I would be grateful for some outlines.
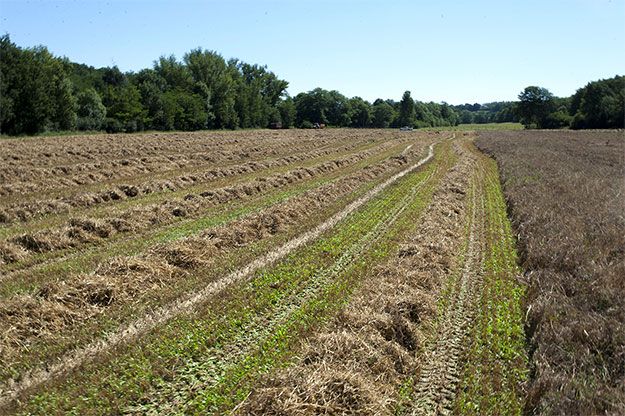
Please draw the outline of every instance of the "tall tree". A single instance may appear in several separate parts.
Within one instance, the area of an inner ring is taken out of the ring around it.
[[[287,96],[286,98],[278,103],[277,106],[280,116],[281,121],[283,128],[289,128],[295,126],[296,116],[296,108],[294,102],[292,98]]]
[[[72,84],[68,77],[64,75],[57,75],[54,81],[55,85],[54,86],[54,111],[51,118],[52,124],[51,130],[65,130],[67,131],[76,129],[77,120],[76,107],[76,100],[73,94],[73,89]]]
[[[7,34],[0,38],[0,93],[2,108],[0,112],[0,128],[2,133],[15,134],[34,134],[48,130],[71,129],[75,126],[76,117],[72,92],[72,86],[65,71],[65,65],[60,59],[56,58],[43,46],[24,49],[17,47],[10,39]]]
[[[398,119],[400,126],[408,126],[412,127],[415,123],[415,104],[411,96],[410,91],[405,91],[400,102],[399,115],[399,119]]]
[[[351,124],[350,104],[348,98],[336,90],[327,92],[327,107],[325,111],[327,118],[327,122],[331,125],[345,127]]]
[[[384,101],[380,100],[376,100],[376,102],[372,108],[372,123],[373,127],[380,128],[388,128],[395,117],[395,111],[391,105]]]
[[[554,96],[548,89],[536,86],[527,86],[519,95],[518,112],[522,123],[527,128],[543,128],[546,126],[548,117],[555,109]]]
[[[146,117],[146,112],[141,103],[141,95],[137,87],[125,81],[120,84],[107,85],[104,92],[103,101],[107,111],[107,130],[114,132],[122,131],[133,132],[143,129]]]
[[[454,126],[458,124],[458,119],[459,119],[458,115],[453,108],[446,103],[447,102],[443,102],[440,107],[441,109],[441,116],[444,124],[450,126]]]
[[[205,104],[199,95],[190,93],[178,88],[164,92],[163,99],[163,118],[165,126],[169,130],[175,130],[190,131],[204,129],[207,127],[207,117]]]
[[[610,79],[600,80],[588,83],[586,86],[578,90],[571,99],[571,110],[570,114],[574,116],[572,124],[572,128],[621,128],[625,127],[625,111],[623,110],[625,106],[625,76],[617,76]]]
[[[371,105],[360,97],[354,97],[349,100],[349,115],[351,123],[350,124],[351,127],[358,127],[362,128],[370,126],[371,121]]]
[[[100,97],[94,88],[89,88],[77,94],[76,100],[77,116],[77,128],[80,130],[98,130],[102,128],[106,117],[106,108],[103,104]]]
[[[184,55],[184,60],[195,82],[203,86],[209,94],[209,102],[214,118],[208,127],[221,128],[235,128],[239,126],[239,118],[235,108],[236,94],[236,79],[238,75],[237,65],[237,61],[233,60],[227,63],[219,53],[198,48]]]
[[[330,97],[329,92],[320,88],[317,88],[309,92],[298,94],[294,99],[297,117],[296,118],[296,124],[301,127],[305,122],[313,124],[314,123],[328,123],[327,113],[330,106]]]
[[[164,94],[169,88],[166,80],[154,69],[144,69],[135,74],[134,81],[141,97],[141,103],[146,112],[145,117],[145,127],[148,129],[163,130],[168,130],[172,128],[165,119],[164,100]]]
[[[171,55],[167,57],[161,56],[158,60],[154,62],[154,70],[158,76],[165,80],[166,89],[173,89],[178,88],[184,90],[190,90],[193,86],[193,78],[189,67],[183,63],[178,61],[174,55]]]

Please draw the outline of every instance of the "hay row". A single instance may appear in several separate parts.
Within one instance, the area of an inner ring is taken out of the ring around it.
[[[75,192],[60,197],[46,198],[28,202],[18,202],[0,208],[0,223],[9,224],[15,222],[26,222],[36,217],[52,214],[70,212],[75,209],[91,207],[103,203],[139,197],[158,192],[173,192],[215,180],[247,174],[266,169],[280,167],[318,157],[326,156],[341,150],[349,150],[355,146],[348,145],[343,147],[319,150],[262,161],[252,161],[241,164],[218,168],[212,166],[208,168],[164,179],[151,179],[140,183],[116,185],[94,192]]]
[[[445,175],[413,233],[403,242],[397,255],[386,264],[372,271],[345,308],[324,328],[307,338],[295,364],[270,376],[260,384],[237,410],[238,414],[292,415],[323,414],[393,414],[400,404],[402,386],[418,374],[422,364],[420,352],[436,314],[436,302],[440,291],[449,276],[458,266],[456,257],[463,240],[465,215],[468,203],[465,197],[473,164],[470,153],[457,146],[461,161]]]
[[[206,270],[215,258],[245,245],[265,239],[296,226],[341,197],[349,194],[365,183],[375,180],[404,166],[423,149],[412,149],[408,154],[391,158],[336,181],[311,190],[299,196],[267,209],[223,226],[208,230],[195,237],[182,239],[173,243],[158,246],[141,255],[114,259],[99,266],[93,273],[74,275],[63,281],[49,282],[32,293],[15,295],[4,301],[0,307],[0,319],[7,324],[0,341],[0,355],[2,362],[7,364],[20,359],[38,341],[54,342],[68,335],[67,331],[85,323],[95,316],[106,312],[110,307],[131,303],[139,304],[145,295],[158,291],[174,289],[176,280],[183,279],[195,270]]]
[[[197,216],[210,207],[227,203],[236,200],[245,200],[274,189],[278,189],[347,167],[374,155],[379,149],[371,149],[306,168],[297,168],[285,173],[276,174],[237,185],[188,194],[183,198],[178,198],[159,203],[143,205],[126,211],[113,218],[98,220],[83,218],[73,218],[59,228],[51,229],[18,235],[0,243],[0,262],[9,263],[24,260],[34,254],[78,247],[90,243],[99,243],[119,233],[137,232],[171,222],[177,218]]]
[[[98,183],[142,175],[155,174],[184,169],[189,170],[210,164],[228,163],[288,155],[296,145],[299,151],[310,151],[334,142],[330,140],[321,140],[317,143],[310,141],[299,143],[290,140],[273,142],[265,146],[252,142],[247,147],[225,148],[220,147],[207,151],[190,153],[186,145],[176,154],[151,156],[139,155],[132,157],[125,156],[115,159],[110,159],[111,155],[104,155],[91,163],[66,164],[49,167],[41,166],[40,160],[26,160],[14,166],[10,163],[0,169],[0,196],[8,196],[18,194],[24,195],[40,190],[61,189]]]
[[[248,151],[256,147],[267,150],[276,147],[290,147],[299,143],[307,146],[328,140],[333,141],[331,136],[322,137],[298,134],[273,134],[276,132],[216,132],[158,133],[154,134],[120,135],[43,137],[32,140],[22,140],[16,139],[0,143],[0,160],[3,168],[40,168],[71,167],[75,165],[90,164],[128,159],[155,158],[159,159],[165,157],[174,160],[203,160],[206,155],[230,155],[234,152]]]

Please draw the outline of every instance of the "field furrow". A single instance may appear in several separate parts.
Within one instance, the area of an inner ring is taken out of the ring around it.
[[[376,261],[387,263],[367,271],[362,277],[363,281],[350,297],[343,309],[337,313],[326,328],[317,330],[304,341],[294,365],[261,382],[238,408],[240,414],[315,414],[317,409],[330,414],[392,414],[401,411],[402,400],[408,398],[412,379],[419,366],[419,358],[435,307],[432,302],[454,264],[450,259],[463,228],[461,220],[464,204],[464,182],[469,171],[465,153],[456,145],[446,144],[452,149],[441,163],[437,180],[428,191],[429,197],[420,200],[422,208],[410,211],[401,234],[395,236],[392,244],[386,243],[387,254]]]
[[[469,232],[465,244],[463,259],[464,263],[458,277],[452,280],[450,292],[444,300],[444,307],[437,323],[437,336],[425,353],[423,366],[414,388],[415,394],[413,414],[418,415],[443,414],[451,414],[462,367],[461,360],[467,339],[467,335],[475,315],[475,300],[481,289],[482,275],[484,202],[482,189],[483,183],[482,172],[474,167],[472,182],[468,194],[470,199],[468,225]]]
[[[344,309],[337,313],[324,329],[317,330],[304,341],[294,365],[260,382],[237,408],[238,414],[314,414],[320,411],[329,414],[448,414],[503,414],[505,408],[515,412],[520,402],[520,386],[523,381],[523,346],[518,337],[503,330],[485,346],[484,339],[474,333],[476,320],[504,322],[517,330],[521,324],[516,275],[503,268],[492,271],[490,249],[496,249],[493,256],[507,258],[507,268],[513,258],[506,250],[514,243],[504,231],[505,208],[493,202],[502,200],[492,163],[475,151],[469,141],[460,139],[452,145],[458,161],[443,177],[428,206],[394,255],[376,273],[370,273],[362,287],[354,293]],[[489,386],[488,391],[499,398],[495,402],[481,392],[466,393],[467,384]],[[481,306],[485,285],[498,289],[499,297]],[[483,356],[476,358],[469,354],[478,343]],[[496,281],[506,282],[504,287],[490,284]],[[473,377],[480,373],[479,382]]]
[[[423,175],[430,176],[425,172],[420,178],[410,174],[410,180],[401,180],[403,186],[393,186],[391,191],[382,192],[388,187],[408,174],[432,156],[430,147],[430,156],[418,163],[412,165],[389,178],[366,193],[329,219],[305,234],[299,236],[243,269],[215,282],[190,298],[184,299],[145,320],[135,329],[144,332],[182,312],[193,310],[192,319],[208,314],[206,319],[201,320],[202,324],[193,324],[189,330],[201,330],[203,326],[216,326],[209,332],[212,340],[221,333],[227,336],[231,333],[230,324],[238,322],[237,313],[254,312],[254,316],[260,311],[246,307],[264,299],[257,284],[265,282],[270,274],[261,272],[259,277],[252,279],[252,286],[247,286],[245,280],[255,270],[266,266],[291,252],[296,251],[287,260],[287,267],[291,268],[290,262],[295,261],[298,266],[290,272],[295,282],[306,283],[300,279],[313,276],[315,267],[301,269],[300,260],[307,258],[328,266],[333,264],[331,257],[340,258],[344,246],[340,243],[345,239],[356,244],[362,240],[362,236],[369,234],[371,225],[386,218],[392,217],[393,207],[399,202],[406,199],[405,191],[423,180]],[[140,356],[135,358],[128,357],[122,358],[113,366],[121,366],[120,372],[104,377],[98,376],[104,383],[117,390],[115,407],[134,396],[133,384],[141,381],[134,378],[137,374],[126,374],[122,369],[129,365],[135,365],[139,360],[150,366],[161,366],[168,357],[176,362],[182,358],[183,354],[193,353],[187,348],[202,347],[205,343],[194,345],[187,343],[194,338],[193,333],[180,332],[186,318],[173,320],[174,327],[168,325],[156,332],[157,341],[143,347],[137,352],[134,345],[132,351]],[[319,238],[323,233],[330,232],[337,225],[338,239],[330,237],[319,239],[310,248],[305,245]],[[197,310],[198,306],[218,291],[226,291],[224,295],[211,301],[207,306]],[[147,358],[142,355],[149,351],[155,352],[155,348],[161,350],[160,359],[154,362],[153,357]],[[128,387],[124,393],[111,385],[117,377],[121,377],[120,384]],[[72,398],[75,394],[66,395],[61,392],[59,400],[68,400],[72,402],[70,406],[78,405]],[[162,351],[166,344],[170,346],[183,342],[166,353]],[[269,295],[274,291],[271,285],[262,284]],[[289,331],[277,330],[271,335],[289,333]],[[309,306],[321,305],[315,302],[304,303]],[[164,336],[158,333],[173,331],[170,335]],[[297,254],[300,247],[307,255]],[[263,300],[271,306],[271,297]],[[288,321],[297,324],[301,320]],[[320,251],[328,254],[320,256]],[[309,318],[314,318],[317,314],[312,314]],[[236,323],[236,328],[240,328],[240,323]],[[72,389],[77,385],[72,385],[68,387]],[[401,212],[401,205],[396,210]],[[367,203],[375,197],[374,202]],[[337,244],[334,248],[329,244]],[[284,282],[287,288],[289,282]],[[182,351],[178,348],[188,349]],[[105,367],[102,371],[108,371]]]
[[[13,201],[16,193],[22,198],[28,194],[43,191],[45,195],[51,195],[67,187],[99,186],[113,183],[118,179],[131,179],[163,174],[171,176],[203,166],[220,165],[292,154],[295,147],[300,151],[313,150],[340,144],[336,138],[327,137],[317,138],[304,135],[299,137],[281,136],[267,140],[249,137],[216,141],[223,134],[193,134],[178,138],[167,135],[160,139],[159,135],[141,135],[125,141],[125,148],[120,149],[95,146],[87,140],[67,138],[47,143],[45,139],[36,143],[22,142],[11,143],[11,149],[2,148],[5,161],[0,172],[0,194],[6,202]],[[90,162],[75,163],[82,157]],[[28,164],[29,160],[37,160],[37,165]],[[45,168],[46,161],[54,163]],[[109,144],[116,141],[103,140]],[[143,138],[146,142],[139,142]]]
[[[241,264],[255,255],[253,250],[248,253],[244,246],[255,241],[261,244],[255,249],[260,251],[278,237],[294,226],[296,221],[305,218],[329,202],[331,211],[342,205],[341,196],[356,191],[355,196],[360,195],[372,186],[363,183],[405,164],[404,159],[391,159],[379,163],[377,168],[369,168],[305,193],[300,196],[213,230],[209,229],[195,238],[184,239],[179,243],[168,242],[154,248],[139,257],[116,258],[99,266],[94,273],[70,275],[61,282],[41,283],[26,294],[17,294],[8,299],[2,311],[11,330],[5,333],[3,359],[11,365],[4,366],[3,371],[14,371],[15,365],[22,366],[11,358],[29,351],[32,355],[29,360],[44,359],[51,354],[55,356],[81,340],[90,338],[94,332],[109,332],[115,328],[111,316],[131,316],[142,310],[149,310],[206,281],[215,278],[234,264]],[[70,327],[78,327],[79,332],[66,332]],[[217,253],[224,257],[213,261]],[[295,227],[291,233],[301,228]]]
[[[168,235],[187,235],[194,229],[207,226],[205,218],[223,215],[231,211],[241,211],[241,207],[250,207],[246,211],[255,211],[267,204],[261,201],[277,203],[311,189],[339,180],[342,176],[357,175],[393,156],[397,156],[405,146],[400,144],[376,153],[359,153],[345,159],[352,163],[341,163],[323,162],[316,171],[306,166],[290,175],[278,174],[275,181],[267,181],[262,178],[251,183],[254,187],[244,184],[219,190],[205,191],[198,192],[197,197],[186,200],[181,196],[177,199],[178,203],[166,200],[159,204],[154,204],[156,211],[144,208],[140,205],[123,212],[136,217],[133,225],[139,229],[116,231],[107,236],[98,236],[98,227],[89,227],[89,232],[79,227],[74,234],[74,226],[57,228],[57,232],[65,236],[62,241],[69,242],[67,234],[86,237],[82,244],[85,249],[76,252],[71,246],[65,249],[52,250],[57,242],[50,243],[48,248],[52,251],[34,252],[29,253],[14,244],[0,244],[0,252],[7,258],[8,264],[0,267],[0,282],[10,279],[12,283],[19,281],[19,275],[27,274],[30,280],[43,274],[57,273],[69,267],[54,268],[55,264],[64,265],[68,259],[77,255],[80,259],[94,252],[99,254],[134,251],[127,244],[144,246],[153,239],[171,241]],[[130,223],[116,210],[106,209],[101,213],[82,220],[83,225],[87,224],[100,225],[106,229],[107,222],[126,224]],[[185,203],[189,205],[191,212],[186,211],[184,216],[173,215],[175,210],[184,208]],[[76,221],[77,226],[81,221],[74,218],[67,222]],[[44,235],[49,231],[43,231],[34,235]],[[105,249],[98,249],[98,245],[104,245]],[[143,230],[138,224],[144,224]],[[116,250],[121,246],[124,250]],[[82,243],[77,239],[76,244]]]
[[[285,263],[259,272],[256,279],[241,288],[242,293],[254,291],[246,295],[258,297],[258,289],[273,280],[269,285],[275,304],[256,312],[247,322],[237,321],[237,327],[212,348],[207,349],[202,355],[186,362],[173,376],[161,381],[144,396],[149,399],[139,405],[131,405],[125,410],[130,412],[183,413],[221,410],[233,404],[246,393],[240,382],[244,380],[247,385],[268,369],[268,364],[258,368],[248,365],[258,360],[269,361],[269,355],[286,349],[286,345],[272,353],[264,347],[278,342],[276,334],[293,336],[292,330],[303,330],[299,326],[303,316],[308,315],[320,321],[327,312],[319,308],[314,315],[306,308],[312,308],[314,304],[329,303],[323,308],[330,308],[329,302],[338,300],[328,298],[332,287],[353,269],[355,261],[365,256],[384,236],[414,200],[417,195],[429,182],[432,176],[432,171],[426,176],[421,175],[411,188],[398,194],[400,200],[388,198],[380,199],[366,208],[366,215],[360,214],[349,220],[339,228],[349,230],[349,235],[336,235],[324,237],[311,248],[297,253]],[[328,244],[338,245],[342,248],[332,258],[332,262],[327,262],[302,276],[299,272],[313,266],[315,260],[322,254],[329,258]],[[298,280],[291,290],[285,289],[291,282],[286,281],[285,276],[292,276]],[[347,295],[348,289],[344,289],[343,297]],[[425,192],[418,195],[423,198]],[[279,275],[281,280],[274,280]]]

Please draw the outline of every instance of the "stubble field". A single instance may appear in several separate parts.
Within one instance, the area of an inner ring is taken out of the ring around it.
[[[333,129],[316,131],[252,131],[51,137],[0,141],[0,409],[18,414],[218,414],[232,412],[239,414],[520,414],[538,399],[527,356],[525,324],[527,302],[535,302],[543,290],[530,283],[528,297],[516,253],[517,235],[525,254],[531,238],[511,227],[496,162],[474,147],[476,133]],[[495,146],[499,132],[487,132],[478,139],[481,147]],[[492,151],[508,173],[498,154],[508,150],[506,142]],[[524,217],[512,210],[518,228]],[[514,192],[506,179],[506,193]]]
[[[531,377],[526,408],[527,414],[625,414],[625,301],[623,289],[625,285],[625,138],[624,131],[542,131],[538,132],[483,132],[477,142],[478,147],[495,157],[500,167],[510,214],[519,240],[519,248],[528,291],[524,304],[526,311],[526,331],[531,362]]]

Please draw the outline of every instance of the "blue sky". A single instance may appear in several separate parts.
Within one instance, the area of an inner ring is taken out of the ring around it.
[[[265,64],[280,77],[290,82],[289,91],[292,95],[318,87],[338,90],[349,97],[357,95],[369,100],[379,97],[400,99],[403,91],[410,90],[414,98],[425,101],[448,102],[453,104],[515,99],[519,92],[528,85],[544,86],[558,96],[567,96],[590,81],[625,73],[625,0],[562,0],[384,1],[337,0],[333,1],[138,1],[0,1],[0,32],[10,34],[12,41],[21,46],[45,45],[55,54],[97,67],[115,65],[126,71],[150,67],[159,56],[173,54],[180,58],[190,49],[198,47],[217,51],[226,58],[235,57],[250,63]]]

